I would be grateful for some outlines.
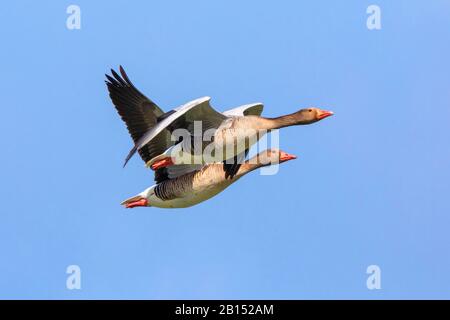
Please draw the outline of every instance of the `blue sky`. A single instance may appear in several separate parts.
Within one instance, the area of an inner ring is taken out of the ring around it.
[[[0,12],[2,119],[1,132],[0,298],[80,299],[111,298],[250,298],[263,299],[355,298],[359,299],[402,298],[450,298],[450,238],[449,171],[450,68],[450,3],[444,0],[428,1],[230,1],[135,1],[75,1],[81,7],[81,30],[66,29],[68,1],[20,1],[4,3]],[[255,171],[213,199],[191,208],[171,211],[156,208],[122,209],[119,202],[151,185],[153,176],[136,156],[124,170],[121,163],[132,145],[126,130],[110,102],[104,83],[104,73],[122,64],[137,87],[166,110],[201,96],[211,96],[213,105],[220,110],[257,101],[265,102],[265,116],[278,116],[304,107],[319,106],[335,110],[336,116],[310,126],[288,128],[280,132],[281,149],[299,155],[298,159],[282,165],[277,176],[261,176]],[[366,28],[366,8],[373,3],[381,7],[382,30],[371,31]],[[80,265],[82,290],[66,289],[66,267],[73,264]],[[366,268],[373,263],[381,268],[381,290],[366,289]]]

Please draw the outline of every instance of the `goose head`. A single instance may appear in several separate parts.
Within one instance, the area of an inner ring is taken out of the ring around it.
[[[269,149],[267,150],[262,152],[257,155],[256,158],[257,165],[261,167],[284,162],[298,158],[295,155],[289,154],[281,150],[277,149]]]
[[[312,107],[310,108],[305,108],[291,114],[286,115],[275,118],[268,118],[269,121],[266,123],[267,129],[279,129],[285,127],[296,125],[306,125],[314,123],[324,119],[335,114],[331,111],[324,110],[317,108]]]
[[[148,188],[136,196],[135,196],[125,200],[120,204],[126,207],[126,208],[143,207],[151,206],[149,200],[150,197],[152,193],[152,188]]]
[[[302,109],[291,115],[291,116],[295,118],[297,124],[310,124],[324,119],[335,114],[331,111],[323,110],[318,108],[310,107],[312,108],[308,108]]]

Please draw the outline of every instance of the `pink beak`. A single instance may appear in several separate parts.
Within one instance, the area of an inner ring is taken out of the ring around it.
[[[172,158],[168,157],[158,161],[151,165],[151,169],[155,170],[155,171],[161,168],[167,167],[173,165],[174,165]]]
[[[127,208],[131,208],[138,207],[143,206],[141,207],[146,207],[148,203],[148,200],[144,198],[141,198],[141,199],[134,201],[126,203],[125,206]]]
[[[297,158],[297,156],[286,153],[282,151],[280,151],[280,155],[279,159],[284,162],[285,161],[292,160]]]
[[[317,116],[318,120],[321,120],[325,118],[333,115],[334,113],[332,111],[320,110]]]

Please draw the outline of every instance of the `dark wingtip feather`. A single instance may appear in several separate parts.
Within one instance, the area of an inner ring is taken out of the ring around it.
[[[123,67],[120,64],[119,69],[119,70],[123,78],[128,85],[134,88],[134,86],[128,77]]]
[[[112,69],[111,72],[114,77],[118,82],[121,86],[127,86],[127,84],[123,78],[122,80],[122,78],[116,71]]]
[[[106,74],[105,75],[111,85],[117,86],[120,84],[117,81],[117,80]]]
[[[125,167],[128,162],[136,152],[137,150],[136,146],[134,146],[130,151],[125,160],[123,167]]]

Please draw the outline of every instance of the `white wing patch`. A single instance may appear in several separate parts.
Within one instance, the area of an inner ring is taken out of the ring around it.
[[[260,116],[263,110],[263,104],[261,103],[254,103],[252,104],[247,104],[224,112],[222,113],[226,116],[242,116],[253,115]]]

